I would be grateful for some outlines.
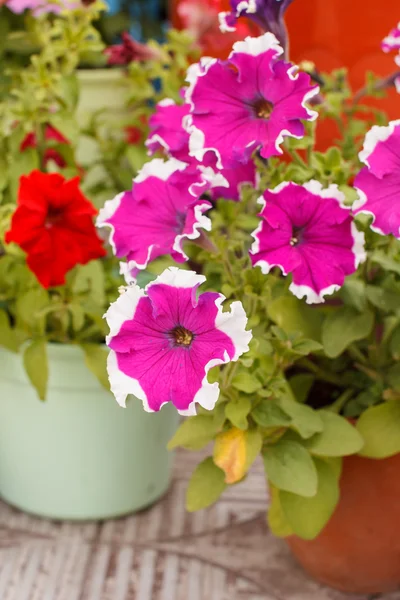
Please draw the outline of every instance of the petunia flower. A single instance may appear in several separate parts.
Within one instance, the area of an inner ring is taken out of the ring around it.
[[[396,120],[383,127],[375,126],[367,133],[364,143],[364,147],[359,156],[360,160],[366,165],[355,178],[354,184],[359,194],[360,200],[353,204],[354,213],[365,213],[373,216],[373,224],[371,228],[378,233],[385,235],[391,234],[400,239],[400,120]]]
[[[45,13],[59,13],[63,10],[68,9],[73,9],[79,7],[79,2],[72,0],[62,0],[62,2],[56,3],[49,2],[48,0],[8,0],[5,4],[11,11],[17,14],[21,14],[26,10],[31,10],[35,16],[38,16]]]
[[[394,60],[397,66],[400,67],[400,23],[387,35],[382,42],[381,46],[383,51],[387,53],[393,51],[397,51],[397,55]],[[394,79],[394,82],[397,92],[400,93],[400,75]]]
[[[223,12],[219,13],[220,29],[225,32],[235,31],[237,25],[237,21],[240,17],[244,16],[250,19],[264,32],[270,32],[274,34],[285,49],[287,41],[287,35],[284,20],[284,15],[287,9],[294,0],[230,0],[231,12]]]
[[[6,235],[6,243],[16,242],[27,254],[27,264],[44,288],[65,284],[65,274],[78,264],[85,264],[94,259],[103,257],[106,253],[102,241],[97,235],[93,221],[97,211],[79,189],[79,178],[67,180],[60,174],[46,174],[36,170],[20,178],[17,207],[12,217],[11,228]]]
[[[218,157],[217,168],[234,167],[237,162],[247,163],[255,150],[259,149],[262,157],[266,159],[283,153],[280,146],[286,136],[302,138],[304,134],[304,126],[300,119],[311,121],[317,118],[318,114],[305,106],[306,101],[318,93],[319,87],[310,85],[310,75],[298,71],[295,65],[279,60],[282,50],[273,34],[267,33],[262,36],[235,43],[228,61],[223,62],[207,58],[189,68],[188,79],[190,85],[186,93],[186,100],[190,105],[190,114],[184,124],[190,135],[190,154],[201,161],[207,151],[212,150]]]
[[[349,209],[343,205],[344,196],[334,184],[323,190],[322,185],[315,180],[302,185],[284,182],[273,190],[267,190],[259,201],[262,206],[260,226],[253,232],[254,242],[250,251],[253,266],[260,266],[263,273],[267,273],[274,267],[279,267],[284,275],[292,272],[292,282],[289,289],[298,298],[306,297],[307,303],[319,303],[324,301],[324,296],[334,293],[343,285],[345,277],[355,272],[360,262],[365,261],[364,242],[364,235],[357,230]]]
[[[60,152],[59,152],[54,148],[47,148],[44,155],[44,161],[46,165],[50,161],[54,161],[60,168],[64,168],[67,164],[65,159]],[[69,145],[70,142],[55,128],[48,124],[45,129],[45,138],[47,141],[51,140],[61,144]],[[36,133],[32,132],[27,134],[20,146],[20,151],[22,152],[29,148],[37,148],[37,138]]]
[[[251,159],[245,164],[238,162],[231,169],[218,169],[216,157],[213,152],[207,152],[200,162],[189,154],[189,135],[183,125],[189,114],[190,108],[188,104],[178,105],[171,99],[166,99],[157,104],[156,109],[149,122],[151,134],[146,143],[150,155],[159,150],[164,151],[168,156],[176,158],[190,165],[194,170],[198,170],[211,184],[211,188],[208,193],[212,199],[224,198],[239,201],[241,188],[246,183],[256,185],[256,168],[254,163]]]
[[[198,286],[205,281],[205,277],[194,272],[170,267],[143,290],[134,284],[130,285],[110,307],[105,316],[110,329],[106,342],[111,350],[108,359],[108,371],[111,389],[120,405],[125,406],[127,395],[132,394],[142,401],[146,411],[158,411],[165,403],[172,402],[180,414],[191,415],[196,413],[196,402],[208,410],[213,408],[219,396],[219,383],[208,383],[207,373],[214,366],[234,361],[247,351],[252,336],[250,331],[246,331],[247,318],[241,302],[232,302],[229,312],[223,312],[222,307],[224,296],[213,292],[198,293]]]
[[[117,45],[110,46],[104,50],[104,53],[107,57],[107,61],[109,65],[127,65],[134,61],[145,61],[157,59],[160,57],[160,53],[156,49],[141,43],[133,39],[129,33],[123,32],[121,35],[122,43]]]
[[[159,256],[169,254],[178,262],[185,262],[187,258],[182,247],[185,240],[193,240],[200,236],[200,229],[211,230],[211,221],[203,214],[211,208],[211,203],[200,198],[205,185],[199,173],[185,170],[187,165],[174,159],[165,162],[160,159],[154,159],[145,165],[134,181],[132,190],[119,194],[112,200],[108,201],[100,212],[97,222],[98,227],[111,227],[110,242],[116,257],[126,257],[132,268],[145,269],[148,263]]]
[[[382,50],[385,52],[390,52],[396,50],[400,50],[400,21],[396,28],[392,29],[389,34],[389,35],[384,38],[381,44]]]

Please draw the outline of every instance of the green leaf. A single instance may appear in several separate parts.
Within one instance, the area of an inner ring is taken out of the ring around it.
[[[279,297],[268,305],[268,314],[275,323],[288,334],[300,334],[303,338],[321,341],[321,327],[323,318],[318,309],[312,308],[293,296]]]
[[[96,377],[100,383],[106,390],[110,390],[110,386],[107,371],[107,359],[108,353],[100,344],[82,344],[81,347],[85,355],[85,363],[88,368]]]
[[[261,389],[262,385],[260,381],[253,374],[246,372],[240,372],[235,375],[232,381],[232,387],[238,390],[248,394],[252,394],[258,390]]]
[[[400,358],[400,327],[397,327],[393,333],[390,340],[390,351],[392,355],[395,360],[399,360]]]
[[[225,482],[225,475],[223,471],[215,465],[213,459],[210,457],[202,461],[195,470],[189,482],[186,494],[186,508],[188,512],[192,512],[203,509],[216,502],[227,486]]]
[[[372,253],[371,258],[372,262],[378,264],[386,271],[391,271],[400,275],[400,263],[388,257],[387,255],[380,251],[376,251]]]
[[[39,156],[37,150],[33,148],[28,148],[22,152],[13,153],[13,157],[9,169],[12,197],[16,199],[21,175],[27,175],[36,169],[39,169]]]
[[[0,309],[0,345],[13,352],[17,352],[19,347],[18,340],[14,329],[11,327],[7,313],[3,310]]]
[[[270,530],[274,536],[284,538],[294,534],[293,530],[289,524],[283,512],[280,500],[280,491],[274,486],[270,484],[269,486],[270,496],[270,500],[267,519]]]
[[[314,376],[310,374],[305,373],[303,374],[299,374],[292,377],[288,380],[291,389],[298,403],[302,403],[306,402],[307,398],[315,380]]]
[[[304,446],[299,443],[294,441],[281,439],[275,444],[267,447],[263,452],[263,456],[265,469],[268,479],[279,489],[289,491],[302,496],[311,497],[316,494],[318,481],[316,467],[310,455]]]
[[[260,453],[262,448],[263,443],[263,439],[261,434],[257,429],[246,430],[245,440],[246,448],[246,464],[245,468],[247,472]]]
[[[266,428],[283,427],[287,427],[291,424],[291,419],[278,405],[275,400],[269,399],[263,399],[252,411],[251,415],[256,423],[262,427]]]
[[[225,414],[227,419],[236,427],[244,430],[248,428],[248,422],[247,417],[250,412],[252,405],[250,399],[242,396],[235,401],[228,402],[225,406]]]
[[[380,459],[386,458],[394,455],[400,452],[400,402],[396,400],[392,400],[369,408],[359,417],[357,424],[357,429],[364,440],[364,445],[359,455],[371,458]]]
[[[72,289],[75,294],[88,294],[88,297],[99,306],[103,306],[105,303],[105,290],[104,271],[102,263],[96,259],[87,264],[76,268],[76,275],[72,285]]]
[[[322,346],[320,343],[313,340],[302,340],[293,343],[292,347],[292,351],[299,355],[306,356],[312,353],[318,352],[318,351],[322,350]]]
[[[18,296],[16,304],[16,314],[18,319],[25,325],[44,334],[46,316],[41,312],[50,305],[49,296],[44,288],[38,287],[28,291],[24,294]]]
[[[373,305],[382,310],[388,312],[393,312],[397,310],[400,304],[400,295],[395,291],[371,285],[366,286],[366,291],[368,299]]]
[[[346,279],[344,284],[340,291],[340,295],[343,300],[345,304],[351,306],[361,313],[365,310],[367,306],[366,291],[366,287],[365,283],[361,280],[354,278],[350,277]]]
[[[362,437],[354,426],[349,423],[346,419],[325,409],[317,411],[323,422],[323,431],[316,434],[308,440],[306,440],[305,445],[311,453],[320,456],[337,457],[351,455],[360,451],[363,446],[364,442]]]
[[[400,363],[397,363],[390,368],[387,373],[387,379],[389,384],[393,389],[398,390],[400,391]]]
[[[191,450],[199,450],[203,448],[214,439],[217,429],[214,424],[214,419],[213,415],[198,415],[188,418],[183,421],[168,444],[168,449],[170,450],[179,446]]]
[[[318,476],[318,487],[316,495],[310,498],[306,498],[286,491],[279,491],[279,498],[283,514],[294,533],[300,537],[307,540],[312,540],[319,534],[331,517],[338,503],[340,495],[338,479],[336,474],[330,465],[322,459],[314,459],[314,461]]]
[[[354,342],[365,338],[371,333],[374,322],[374,317],[372,311],[366,311],[361,314],[349,307],[342,307],[331,312],[324,321],[322,329],[322,341],[326,355],[331,358],[335,358],[341,354],[348,346]]]
[[[307,405],[299,403],[288,396],[282,396],[279,400],[281,408],[292,418],[291,426],[296,430],[297,430],[301,437],[307,439],[314,435],[315,433],[323,431],[323,422],[319,413]]]
[[[45,401],[48,379],[48,366],[46,342],[45,340],[35,340],[24,350],[23,361],[26,372],[32,384],[35,388],[40,399]]]
[[[79,304],[75,303],[71,303],[68,307],[68,309],[71,315],[72,323],[73,330],[76,332],[81,330],[85,322],[85,313],[83,309]]]

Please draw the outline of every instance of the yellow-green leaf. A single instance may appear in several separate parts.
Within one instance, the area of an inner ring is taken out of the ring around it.
[[[41,400],[45,400],[48,380],[48,364],[47,355],[46,340],[35,340],[24,350],[23,361],[26,372],[32,384],[35,388]]]

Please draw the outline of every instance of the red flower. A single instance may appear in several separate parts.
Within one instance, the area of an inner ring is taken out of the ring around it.
[[[54,148],[49,148],[45,150],[44,160],[47,165],[48,160],[52,160],[61,168],[68,166],[62,155]],[[51,125],[47,125],[45,132],[45,140],[53,140],[61,144],[69,144],[69,140],[63,136],[60,132]],[[36,148],[37,142],[36,134],[33,132],[26,135],[20,146],[20,151],[22,152],[28,148]]]
[[[143,137],[143,133],[138,127],[134,126],[126,126],[125,129],[125,135],[127,144],[131,145],[135,145],[139,143],[142,139]]]
[[[102,241],[98,236],[92,219],[98,212],[79,189],[79,177],[67,181],[61,174],[46,174],[36,170],[25,176],[21,176],[17,208],[12,218],[11,228],[6,235],[6,243],[15,242],[27,253],[27,265],[45,288],[65,284],[65,274],[78,264],[85,264],[92,260],[105,256],[106,252]]]
[[[121,34],[122,44],[111,46],[104,51],[108,59],[108,65],[127,65],[134,61],[145,61],[160,58],[160,53],[155,49],[148,46],[149,45],[142,44],[133,39],[126,31]]]

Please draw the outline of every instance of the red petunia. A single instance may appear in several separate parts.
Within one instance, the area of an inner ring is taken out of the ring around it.
[[[94,226],[93,218],[97,213],[95,208],[79,189],[79,177],[67,181],[61,174],[46,174],[36,170],[20,178],[17,208],[12,218],[11,228],[6,235],[6,243],[15,242],[27,253],[27,265],[45,288],[65,284],[65,274],[78,264],[85,264],[92,260],[105,256],[106,252]]]
[[[50,125],[47,125],[45,131],[45,140],[52,140],[60,144],[65,144],[69,145],[69,140],[62,135],[57,129]],[[61,168],[68,166],[63,156],[54,148],[47,148],[44,157],[45,165],[48,161],[52,160]],[[20,151],[22,152],[29,148],[37,148],[37,138],[35,133],[33,132],[27,134],[20,146]]]

